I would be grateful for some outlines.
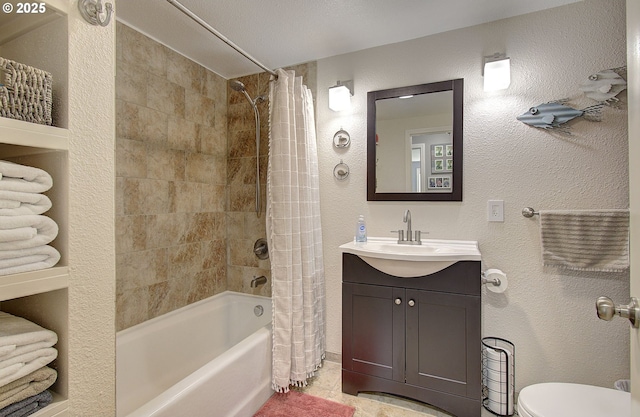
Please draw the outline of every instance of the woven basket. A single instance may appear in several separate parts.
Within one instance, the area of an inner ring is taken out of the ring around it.
[[[34,123],[52,125],[52,75],[48,72],[0,57],[0,116]]]

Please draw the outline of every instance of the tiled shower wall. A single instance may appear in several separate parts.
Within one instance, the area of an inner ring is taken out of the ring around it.
[[[259,260],[253,253],[254,244],[257,239],[266,237],[265,217],[266,203],[266,182],[268,155],[268,120],[269,116],[268,101],[257,104],[261,121],[260,158],[261,207],[259,218],[256,214],[255,193],[256,165],[256,144],[254,112],[244,95],[229,89],[228,95],[228,181],[229,199],[227,217],[228,263],[227,268],[229,290],[271,296],[270,260]],[[244,77],[238,78],[246,87],[247,91],[252,98],[262,95],[268,98],[270,74],[261,73]],[[316,64],[313,62],[291,67],[297,74],[303,76],[303,81],[316,97]],[[263,275],[268,278],[267,284],[258,288],[249,288],[252,277]]]
[[[258,104],[261,123],[260,176],[262,202],[259,217],[255,211],[256,143],[254,113],[244,95],[228,88],[226,80],[123,24],[117,22],[116,133],[117,216],[116,327],[121,330],[226,290],[271,296],[270,260],[259,260],[253,253],[254,241],[265,236],[266,181],[268,146],[268,101]],[[240,78],[252,98],[269,93],[269,75],[263,73]],[[311,63],[293,67],[315,94],[316,65]],[[250,288],[251,278],[265,274],[269,282],[257,288]]]
[[[117,178],[116,225],[117,267],[116,271],[117,311],[116,328],[120,330],[226,290],[226,188],[227,122],[226,117],[227,81],[169,49],[119,22],[117,28],[116,121],[116,172]]]

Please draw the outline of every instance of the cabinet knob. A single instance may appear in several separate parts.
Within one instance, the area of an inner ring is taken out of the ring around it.
[[[415,305],[415,301],[412,299],[408,301],[408,305],[411,307],[413,307]]]
[[[401,298],[396,298],[395,300],[395,304],[398,305],[400,305],[402,302]]]

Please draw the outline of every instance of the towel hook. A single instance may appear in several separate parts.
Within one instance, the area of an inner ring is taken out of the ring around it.
[[[102,0],[78,0],[78,8],[83,18],[92,25],[97,25],[105,27],[109,24],[113,9],[112,3],[105,3],[105,11],[103,8]],[[104,11],[104,19],[100,19]]]
[[[535,215],[539,215],[539,212],[535,211],[533,208],[529,207],[526,207],[522,209],[522,215],[527,218],[530,218],[534,216]]]
[[[334,168],[334,172],[333,170],[334,177],[340,181],[343,181],[349,176],[350,170],[348,165],[344,163],[342,159],[341,159],[339,164],[337,164]]]

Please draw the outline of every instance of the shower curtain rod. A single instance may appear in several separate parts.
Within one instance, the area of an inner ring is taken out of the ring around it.
[[[258,61],[227,38],[179,2],[175,0],[166,0],[168,2],[208,31],[214,35],[226,44],[264,70],[277,78],[276,72],[268,68]]]

